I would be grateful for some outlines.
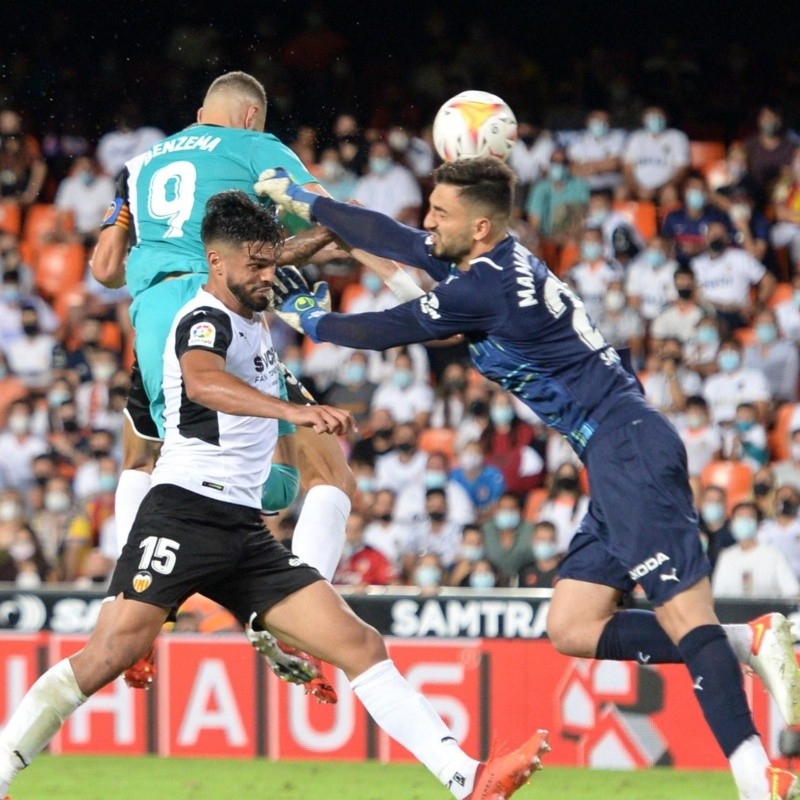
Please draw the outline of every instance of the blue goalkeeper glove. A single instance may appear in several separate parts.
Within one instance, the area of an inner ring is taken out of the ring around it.
[[[272,284],[274,313],[291,327],[299,332],[308,334],[314,342],[319,342],[316,332],[320,319],[330,312],[331,306],[329,287],[326,282],[317,282],[312,289],[300,272],[293,266],[278,267]]]
[[[262,172],[254,186],[254,190],[259,197],[268,197],[275,203],[307,221],[311,221],[313,213],[313,205],[320,195],[308,191],[298,184],[284,168],[280,167],[275,169],[269,169]]]

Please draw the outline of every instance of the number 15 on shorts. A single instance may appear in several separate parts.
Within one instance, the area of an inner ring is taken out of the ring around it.
[[[171,574],[176,562],[176,552],[180,546],[179,542],[168,538],[162,537],[149,536],[142,540],[139,546],[143,553],[138,566],[139,570],[151,569],[165,575]]]

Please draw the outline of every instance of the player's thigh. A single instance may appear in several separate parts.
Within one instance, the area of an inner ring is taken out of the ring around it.
[[[388,657],[383,641],[379,634],[356,616],[332,586],[325,581],[318,581],[288,596],[268,610],[262,617],[262,622],[281,640],[312,654],[340,668],[351,679]]]
[[[675,645],[689,632],[699,626],[720,623],[715,612],[710,580],[706,578],[702,578],[693,585],[676,594],[671,598],[655,609],[656,617]]]
[[[331,434],[317,434],[311,428],[299,427],[293,435],[295,439],[297,464],[303,490],[307,492],[316,485],[328,485],[337,487],[352,499],[355,492],[355,479],[351,470],[346,461],[344,453],[337,437]]]
[[[122,441],[123,455],[122,468],[126,470],[139,470],[147,472],[152,472],[161,449],[161,442],[158,438],[158,431],[149,415],[149,404],[140,411],[134,411],[130,398],[123,417],[123,432]]]

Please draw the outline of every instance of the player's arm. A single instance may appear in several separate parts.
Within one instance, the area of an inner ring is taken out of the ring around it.
[[[128,201],[128,189],[127,184],[128,170],[124,169],[117,178],[115,197],[105,214],[101,223],[101,230],[96,247],[90,261],[90,267],[93,277],[107,287],[117,288],[125,284],[125,262],[130,243],[131,216]]]

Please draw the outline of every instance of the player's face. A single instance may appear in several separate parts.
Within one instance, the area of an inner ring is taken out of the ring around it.
[[[276,265],[275,252],[269,244],[244,243],[236,247],[232,246],[220,251],[225,267],[226,287],[244,309],[255,312],[266,310],[270,300],[272,282],[275,276]]]
[[[424,227],[432,235],[433,254],[438,258],[456,263],[461,262],[469,256],[473,248],[472,225],[473,219],[466,204],[460,199],[458,187],[446,184],[438,184],[430,195],[429,210],[424,221]]]

